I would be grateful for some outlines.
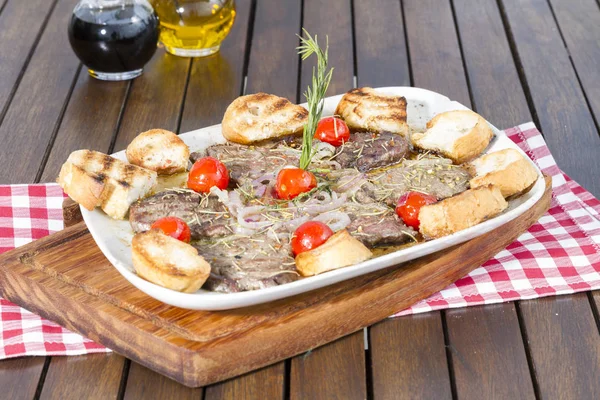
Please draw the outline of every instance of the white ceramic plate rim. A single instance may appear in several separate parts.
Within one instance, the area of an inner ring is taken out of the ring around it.
[[[182,308],[204,310],[220,310],[244,307],[272,301],[306,292],[395,265],[400,268],[398,264],[424,256],[480,236],[516,218],[535,204],[541,197],[545,189],[545,184],[541,173],[535,164],[502,132],[490,124],[497,137],[486,151],[493,151],[505,148],[514,148],[521,152],[538,171],[539,178],[528,193],[509,202],[509,209],[501,215],[470,228],[445,237],[427,242],[368,260],[359,264],[273,287],[251,291],[235,293],[217,293],[203,290],[190,294],[174,291],[154,284],[141,278],[134,272],[131,262],[130,245],[131,229],[126,221],[114,221],[98,209],[89,211],[81,207],[82,214],[89,230],[101,251],[122,275],[133,285],[147,294],[165,303]],[[409,125],[417,129],[423,129],[425,123],[434,115],[441,112],[456,109],[468,109],[463,105],[437,93],[423,89],[407,87],[385,87],[375,89],[383,93],[406,96],[409,104],[408,115]],[[192,151],[212,144],[226,142],[220,132],[220,124],[179,135],[189,145]],[[331,115],[342,95],[326,98],[324,115]],[[122,160],[126,160],[124,150],[112,155]],[[433,107],[432,113],[424,114],[430,107]]]

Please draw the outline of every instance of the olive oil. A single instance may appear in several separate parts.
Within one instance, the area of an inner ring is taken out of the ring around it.
[[[151,0],[152,5],[159,17],[161,30],[160,35],[160,41],[170,53],[182,56],[207,56],[218,51],[221,43],[229,33],[234,22],[236,13],[234,0]]]

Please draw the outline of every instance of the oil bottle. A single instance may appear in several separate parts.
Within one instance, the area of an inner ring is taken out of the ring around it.
[[[69,41],[76,55],[88,69],[90,75],[97,79],[114,81],[131,79],[140,75],[144,66],[152,57],[156,50],[159,33],[159,21],[151,5],[145,0],[81,0],[74,9],[68,30]]]

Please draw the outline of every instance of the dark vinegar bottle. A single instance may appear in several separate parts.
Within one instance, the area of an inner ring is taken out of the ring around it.
[[[81,0],[75,8],[68,29],[69,40],[76,55],[87,68],[91,76],[103,80],[125,80],[134,78],[140,75],[143,67],[151,58],[156,50],[159,32],[159,24],[158,19],[151,5],[145,0]]]

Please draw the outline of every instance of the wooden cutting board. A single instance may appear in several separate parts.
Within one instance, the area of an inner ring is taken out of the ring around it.
[[[521,217],[481,237],[420,259],[297,296],[262,305],[227,311],[211,312],[186,310],[166,305],[146,295],[127,282],[101,253],[82,221],[52,235],[6,253],[0,256],[0,294],[9,300],[102,344],[131,359],[188,386],[196,387],[211,384],[271,364],[309,350],[361,329],[402,310],[464,276],[511,243],[546,212],[550,205],[551,195],[550,179],[546,178],[546,190],[543,197]],[[68,222],[78,217],[66,209]]]

